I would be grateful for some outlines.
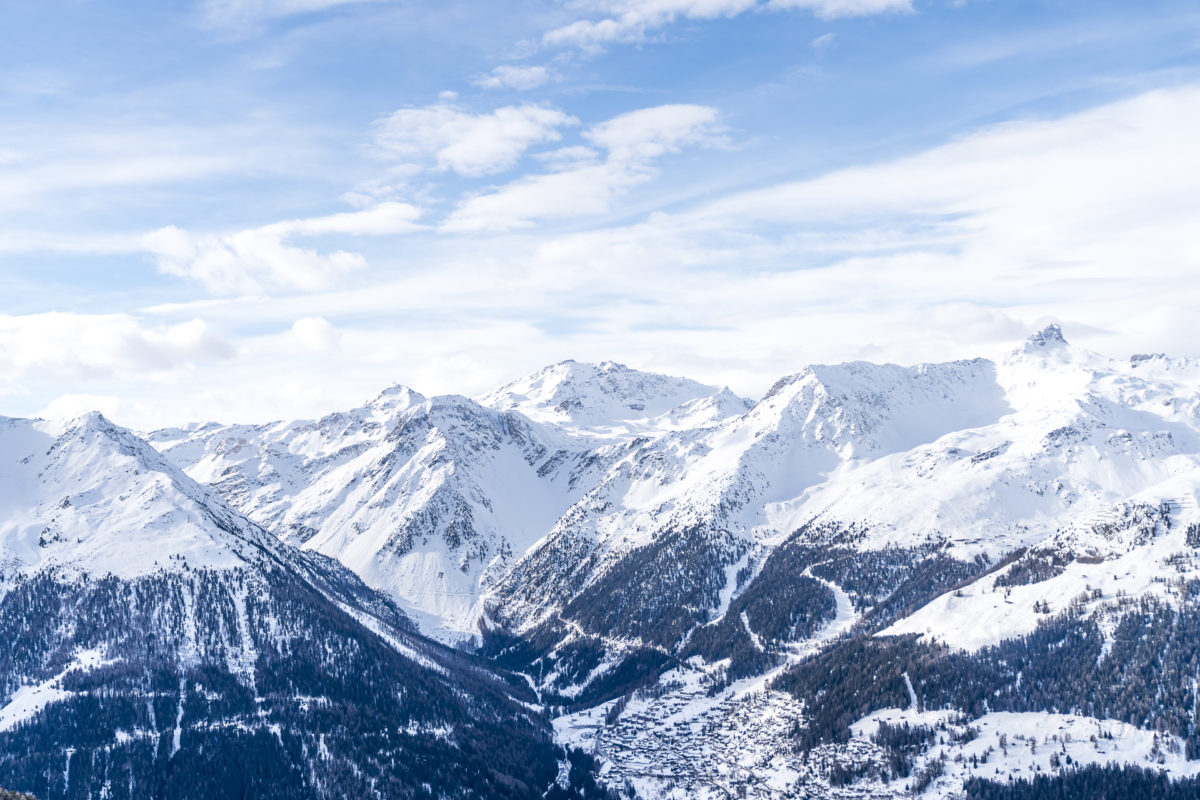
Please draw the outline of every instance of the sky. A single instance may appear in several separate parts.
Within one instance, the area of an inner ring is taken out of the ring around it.
[[[1194,0],[538,0],[125,0],[0,0],[0,415],[66,416],[95,408],[138,430],[199,420],[256,422],[309,417],[357,406],[396,382],[423,392],[475,395],[560,359],[607,360],[727,386],[751,398],[810,363],[863,360],[909,363],[1002,353],[1048,321],[1060,322],[1071,342],[1118,357],[1145,351],[1200,358],[1200,14]]]

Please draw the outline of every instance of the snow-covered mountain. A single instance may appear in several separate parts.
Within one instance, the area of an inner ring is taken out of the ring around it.
[[[540,798],[556,774],[555,757],[543,722],[529,712],[529,689],[487,671],[478,660],[423,639],[403,613],[333,560],[288,547],[187,476],[145,441],[94,413],[63,423],[0,417],[0,633],[7,646],[0,650],[0,784],[30,792],[44,800],[69,797],[147,798],[421,796],[431,784],[448,793]],[[488,742],[508,741],[502,751]]]
[[[1004,358],[906,367],[860,363],[811,367],[779,381],[749,412],[708,428],[667,433],[626,449],[599,481],[559,519],[552,533],[520,562],[495,592],[495,611],[520,628],[557,614],[591,586],[599,597],[614,596],[603,576],[620,575],[622,594],[630,593],[622,563],[639,563],[669,545],[689,551],[693,571],[669,588],[694,624],[705,620],[738,591],[722,570],[750,571],[788,535],[805,527],[826,531],[824,544],[840,541],[853,529],[857,550],[938,545],[957,560],[1000,559],[1020,547],[1032,546],[1068,527],[1075,528],[1117,515],[1128,505],[1170,503],[1193,508],[1200,463],[1199,366],[1161,357],[1120,362],[1072,348],[1053,325]],[[638,607],[663,601],[662,588],[649,586]],[[686,592],[698,592],[696,604],[681,601]],[[630,628],[628,615],[619,616],[618,627]],[[538,598],[560,598],[554,605]]]
[[[1158,355],[1113,359],[1073,347],[1055,325],[996,358],[909,366],[862,363],[810,366],[781,379],[756,403],[690,380],[642,373],[616,364],[558,363],[480,397],[426,397],[396,386],[361,408],[315,420],[254,426],[206,424],[153,432],[146,439],[199,486],[171,471],[184,497],[116,487],[118,498],[138,497],[142,514],[174,514],[186,563],[234,556],[189,527],[189,491],[250,527],[300,566],[335,560],[398,604],[424,632],[460,644],[473,640],[493,665],[523,673],[562,742],[590,752],[609,787],[637,786],[646,797],[811,796],[988,795],[988,777],[1138,782],[1105,766],[1128,760],[1179,776],[1200,772],[1199,690],[1200,514],[1200,363]],[[88,533],[117,519],[76,519],[74,507],[9,512],[10,564],[75,564],[92,551]],[[1062,764],[1093,766],[1073,778]]]
[[[857,769],[870,797],[886,793],[875,727],[854,721],[875,709],[900,708],[888,724],[946,726],[946,716],[920,717],[926,705],[968,715],[958,728],[965,738],[972,718],[1024,740],[1039,719],[1111,732],[1114,719],[1158,720],[1158,734],[1127,732],[1125,745],[1161,766],[1172,752],[1200,754],[1193,709],[1198,699],[1187,656],[1146,680],[1130,676],[1171,652],[1200,645],[1190,621],[1200,574],[1200,458],[1200,364],[1161,356],[1110,359],[1072,347],[1053,325],[1001,358],[909,367],[863,364],[811,367],[778,382],[751,411],[702,430],[669,432],[629,448],[489,595],[489,622],[539,645],[528,657],[543,690],[580,709],[560,722],[564,737],[607,753],[610,772],[660,794],[668,785],[640,765],[674,757],[679,775],[710,774],[674,796],[722,796],[734,786],[729,767],[712,773],[715,738],[680,734],[680,725],[733,725],[766,691],[771,711],[804,730],[802,750],[833,746],[819,770],[794,758],[791,744],[752,748],[770,763],[781,797],[802,783],[809,794]],[[613,750],[587,721],[614,712],[612,697],[647,672],[660,675],[654,701],[639,706],[641,732],[617,723],[607,733],[623,746]],[[943,797],[993,769],[950,770],[928,749],[903,770],[927,770],[921,784]],[[1060,680],[1065,663],[1096,684],[1034,693],[1021,689],[1023,679]],[[1148,612],[1161,622],[1136,651],[1121,645],[1121,635]],[[895,676],[888,689],[855,683],[862,662]],[[1014,761],[1005,754],[1003,775],[1032,776],[1046,757]],[[1127,699],[1138,691],[1165,698],[1172,711]],[[1084,644],[1065,649],[1053,632],[1075,631]],[[1116,747],[1082,761],[1122,762]],[[725,751],[741,769],[767,763]],[[1174,774],[1193,774],[1192,762],[1178,760]],[[807,705],[807,714],[790,708],[788,697]],[[911,695],[900,673],[913,675]],[[741,785],[759,785],[748,771]]]
[[[550,366],[506,385],[480,398],[483,404],[501,411],[516,410],[532,420],[578,433],[607,437],[619,437],[672,430],[704,427],[745,412],[752,404],[726,388],[720,389],[690,380],[634,370],[614,362],[591,364],[568,360]]]
[[[564,361],[475,401],[457,395],[427,399],[403,387],[393,387],[363,407],[317,420],[256,426],[207,424],[153,432],[146,437],[197,480],[205,482],[252,519],[297,545],[339,559],[370,585],[392,595],[431,633],[451,641],[477,634],[481,594],[555,524],[609,457],[610,444],[685,426],[704,425],[745,411],[746,403],[729,392],[692,381],[638,372],[616,364],[589,365]]]
[[[703,430],[668,433],[629,448],[488,597],[489,622],[540,645],[529,655],[544,690],[581,709],[561,724],[568,739],[605,749],[587,720],[614,712],[612,703],[597,704],[650,671],[679,703],[653,736],[615,726],[622,748],[606,750],[613,777],[641,778],[654,793],[665,789],[640,765],[675,756],[679,775],[711,771],[714,739],[679,735],[679,726],[742,718],[754,692],[775,692],[773,710],[800,726],[802,749],[837,744],[823,768],[799,767],[787,747],[768,750],[786,786],[826,782],[852,769],[875,778],[869,796],[884,794],[887,771],[871,760],[875,727],[854,720],[889,705],[913,710],[888,717],[890,724],[946,726],[946,717],[916,715],[927,706],[966,714],[962,736],[987,709],[1035,716],[988,718],[987,726],[1023,737],[1043,712],[1068,714],[1067,722],[1109,731],[1113,718],[1157,725],[1158,734],[1127,733],[1157,766],[1174,752],[1200,755],[1194,709],[1200,698],[1192,674],[1199,633],[1191,623],[1200,586],[1200,382],[1200,364],[1156,355],[1117,360],[1073,348],[1053,325],[1001,358],[910,367],[863,364],[812,367],[782,380],[749,412]],[[925,787],[951,795],[987,769],[949,770],[927,748]],[[726,769],[676,796],[719,795],[733,787]],[[856,678],[863,663],[890,673],[888,688]],[[1006,775],[1043,769],[1044,757],[1017,764],[1006,758]],[[1158,622],[1131,646],[1128,636],[1148,617]],[[696,700],[696,681],[720,698],[721,703]],[[657,693],[640,720],[659,719]],[[1032,679],[1058,688],[1032,692],[1022,685]],[[807,714],[788,709],[787,695],[807,705]],[[1175,774],[1193,774],[1192,761],[1177,761]],[[1129,700],[1131,695],[1167,698],[1162,704]],[[1122,761],[1117,747],[1098,761]]]

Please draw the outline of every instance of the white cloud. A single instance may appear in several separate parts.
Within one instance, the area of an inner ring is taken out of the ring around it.
[[[524,66],[503,65],[495,67],[489,74],[477,79],[476,84],[484,88],[495,89],[507,88],[522,91],[530,90],[546,84],[551,78],[549,71],[543,66]]]
[[[212,291],[220,293],[254,291],[275,287],[313,291],[328,286],[341,274],[367,268],[362,255],[342,250],[326,253],[289,244],[290,237],[337,234],[356,236],[382,236],[408,233],[421,228],[416,222],[421,210],[406,203],[385,202],[357,211],[281,222],[224,235],[194,235],[175,226],[164,227],[142,237],[141,246],[154,256],[161,272],[200,281]]]
[[[1178,332],[1200,329],[1200,259],[1193,242],[1200,222],[1200,86],[1156,92],[1057,119],[1000,124],[913,156],[731,195],[676,215],[659,214],[635,226],[576,234],[541,243],[531,263],[538,274],[583,287],[599,275],[612,296],[648,304],[645,319],[675,333],[662,335],[723,351],[776,353],[762,363],[778,363],[803,340],[804,359],[861,357],[908,360],[978,354],[979,342],[998,341],[1025,323],[1053,313],[1086,329],[1085,344],[1118,354],[1144,348],[1197,356],[1200,348]],[[684,331],[699,320],[720,331],[729,343]]]
[[[814,362],[864,358],[905,362],[991,354],[1011,348],[1045,316],[1058,316],[1072,342],[1116,355],[1147,350],[1200,357],[1200,254],[1194,244],[1200,216],[1200,89],[1200,85],[1152,93],[1061,117],[998,124],[909,156],[715,198],[678,213],[655,213],[637,224],[589,230],[566,236],[437,237],[432,253],[404,253],[401,269],[372,272],[371,283],[275,298],[242,298],[148,311],[168,322],[161,327],[137,325],[175,357],[164,364],[195,364],[194,380],[69,385],[70,391],[152,400],[156,424],[208,418],[260,420],[311,415],[353,406],[397,380],[424,392],[475,392],[559,358],[604,359],[729,384],[748,395],[762,392],[778,377]],[[52,359],[73,358],[77,344],[96,338],[76,327],[58,336],[54,324],[47,333],[30,332],[24,346],[42,348],[40,358],[27,359],[4,410],[36,410],[65,391],[60,382],[45,390],[33,383],[40,374],[84,374],[78,360],[60,368]],[[683,136],[645,144],[641,124],[611,125],[589,140],[601,158],[560,156],[569,179],[556,200],[570,207],[587,184],[575,167],[611,168],[609,148],[635,154],[676,145]],[[206,366],[206,357],[161,344],[161,333],[200,314],[221,331],[273,330],[236,339],[236,357]],[[85,360],[130,372],[146,359],[108,356]],[[0,377],[13,373],[10,340],[0,339]],[[594,181],[611,187],[620,175],[598,172]],[[548,214],[556,204],[533,192]],[[597,209],[614,198],[600,193]]]
[[[610,208],[613,198],[655,176],[654,161],[667,153],[676,152],[688,145],[718,143],[720,138],[716,109],[704,106],[679,104],[659,106],[627,113],[596,125],[584,132],[584,138],[608,153],[602,163],[575,162],[558,171],[520,179],[496,190],[469,198],[461,203],[442,226],[450,231],[502,230],[529,226],[536,220],[602,213]],[[583,156],[580,151],[573,149],[568,156]]]
[[[419,209],[411,205],[397,202],[385,202],[358,211],[337,213],[321,217],[309,218],[286,222],[275,223],[264,228],[283,237],[291,235],[311,236],[325,234],[342,234],[358,236],[382,236],[409,233],[419,228],[416,222],[421,213]]]
[[[836,37],[835,33],[827,33],[819,36],[810,41],[810,47],[814,49],[818,54],[823,53],[833,45]]]
[[[806,10],[824,19],[912,11],[911,0],[768,0],[764,3],[754,0],[599,0],[588,5],[609,16],[596,20],[579,20],[549,31],[543,35],[543,43],[554,46],[575,46],[591,51],[610,43],[643,40],[648,32],[669,25],[678,19],[711,20],[723,17],[733,17],[750,11],[767,10],[783,11],[797,9]]]
[[[317,170],[323,169],[313,130],[286,124],[264,109],[244,118],[215,123],[162,122],[166,110],[114,114],[102,111],[112,103],[93,98],[101,110],[72,116],[68,125],[56,118],[44,120],[16,116],[0,118],[0,142],[9,149],[8,158],[0,158],[0,222],[8,228],[0,231],[0,239],[23,234],[50,221],[60,222],[58,235],[81,235],[96,217],[107,219],[97,227],[107,235],[115,234],[113,218],[106,218],[119,203],[131,216],[165,205],[167,196],[176,200],[193,196],[201,182],[242,181],[296,175],[298,163]],[[169,107],[168,100],[150,100],[151,104]],[[164,202],[150,202],[152,192]]]
[[[101,315],[48,312],[29,315],[0,315],[0,370],[8,380],[27,375],[52,376],[70,379],[169,373],[201,362],[230,359],[235,349],[203,320],[195,319],[173,325],[147,326],[128,314]]]
[[[316,316],[309,316],[297,320],[292,326],[290,332],[296,341],[305,349],[315,351],[332,351],[338,349],[343,337],[342,332],[322,317]]]
[[[544,35],[543,42],[552,45],[571,45],[587,48],[593,48],[607,43],[638,40],[644,37],[647,31],[667,25],[679,18],[709,20],[721,17],[732,17],[757,7],[758,0],[608,0],[592,5],[613,16],[598,20],[580,20],[550,31]]]
[[[447,231],[499,231],[531,226],[534,221],[603,213],[610,208],[613,198],[637,184],[648,180],[651,175],[646,168],[636,164],[603,164],[574,167],[565,171],[523,178],[494,191],[469,198],[460,204],[441,227]]]
[[[610,152],[609,159],[625,162],[641,162],[655,159],[669,152],[678,152],[683,146],[716,141],[718,112],[713,108],[699,105],[673,104],[648,108],[626,113],[594,126],[584,134],[585,138]]]
[[[438,169],[450,170],[465,176],[479,176],[497,173],[513,167],[530,146],[561,140],[560,128],[578,124],[578,120],[553,108],[529,104],[503,107],[486,114],[474,114],[452,105],[441,103],[432,106],[403,108],[380,120],[376,125],[375,142],[382,152],[391,157],[409,160],[432,160]]]
[[[558,171],[572,167],[598,163],[599,153],[591,147],[578,145],[559,148],[554,150],[535,154],[534,158],[544,164],[549,168]]]
[[[949,245],[978,248],[989,264],[1003,253],[1020,253],[1020,262],[1049,264],[1056,273],[1063,269],[1064,260],[1075,255],[1093,271],[1096,263],[1111,264],[1118,275],[1111,247],[1118,238],[1141,239],[1150,231],[1197,220],[1199,210],[1195,200],[1200,154],[1192,143],[1200,133],[1200,88],[1154,92],[1058,119],[1000,124],[910,157],[838,171],[816,179],[778,185],[730,196],[692,212],[688,218],[700,226],[723,220],[743,224],[781,224],[821,232],[820,242],[832,252],[890,252],[913,246]],[[868,244],[876,232],[887,233],[878,246]],[[1131,248],[1121,256],[1135,256]]]

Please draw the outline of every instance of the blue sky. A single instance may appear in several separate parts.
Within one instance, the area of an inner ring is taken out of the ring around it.
[[[353,405],[398,381],[424,392],[475,393],[559,358],[603,359],[710,380],[752,396],[805,363],[860,358],[906,362],[999,352],[1048,319],[1064,322],[1069,338],[1114,355],[1150,349],[1200,357],[1200,249],[1200,10],[1191,2],[1002,2],[998,0],[517,0],[507,3],[364,0],[202,0],[174,3],[0,2],[0,414],[66,414],[93,406],[138,427],[205,418],[256,420],[308,415]]]

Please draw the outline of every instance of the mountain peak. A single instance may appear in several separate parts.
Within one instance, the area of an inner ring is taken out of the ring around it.
[[[397,383],[387,387],[368,403],[368,407],[385,412],[403,411],[410,407],[424,402],[427,398],[421,394],[402,384]]]
[[[1068,343],[1063,334],[1061,326],[1055,323],[1051,323],[1039,331],[1029,336],[1025,343],[1026,352],[1038,349],[1048,349],[1067,345]]]
[[[555,378],[561,380],[586,380],[593,379],[598,376],[610,374],[640,374],[640,372],[618,362],[607,360],[597,362],[583,361],[572,359],[566,359],[545,367],[532,374],[529,378],[541,377],[546,378]]]
[[[720,395],[722,390],[690,379],[645,372],[614,361],[588,362],[566,360],[548,366],[530,375],[507,384],[480,399],[482,404],[501,411],[516,410],[537,421],[590,428],[623,429],[635,421],[638,426],[668,414],[684,404]],[[743,413],[746,405],[742,402],[736,412]]]
[[[77,430],[87,432],[99,430],[108,431],[115,428],[114,424],[103,415],[100,411],[92,410],[69,417],[63,417],[47,420],[62,432]]]
[[[0,431],[0,472],[35,485],[37,490],[0,496],[0,517],[10,523],[0,540],[0,554],[31,568],[48,565],[110,573],[128,578],[183,566],[181,561],[168,562],[160,556],[160,543],[168,536],[175,553],[188,552],[191,565],[221,568],[246,563],[254,551],[244,545],[259,546],[266,535],[228,507],[213,492],[195,482],[141,438],[93,411],[71,419],[64,427],[40,420],[23,420]]]

